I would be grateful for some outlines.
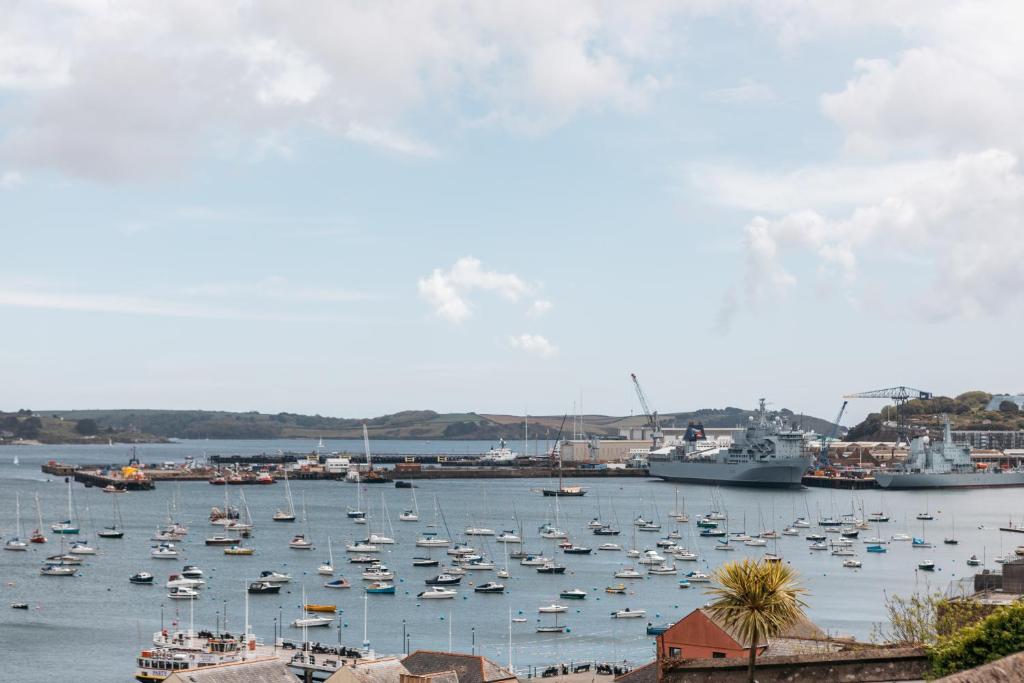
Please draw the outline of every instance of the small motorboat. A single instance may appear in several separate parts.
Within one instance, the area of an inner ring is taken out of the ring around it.
[[[621,583],[614,586],[607,586],[604,591],[609,594],[626,594],[626,585]]]
[[[394,584],[383,582],[373,582],[366,587],[365,592],[369,594],[395,594],[395,588]]]
[[[958,545],[959,543],[958,539],[957,539],[953,537],[945,537],[943,541],[944,544],[949,545]]]
[[[192,565],[185,565],[180,573],[184,577],[194,579],[198,579],[203,577],[203,571],[196,566]]]
[[[336,605],[320,604],[305,604],[303,609],[307,612],[326,613],[334,613],[338,610]]]
[[[842,562],[843,567],[848,568],[861,568],[862,564],[861,562],[855,559],[847,559]]]
[[[569,608],[566,606],[554,603],[544,606],[538,607],[538,613],[547,613],[554,614],[563,613],[567,612]]]
[[[975,556],[977,555],[973,555],[965,562],[969,566],[981,566],[981,561]]]
[[[536,572],[543,574],[564,574],[566,567],[562,565],[559,565],[553,562],[550,562],[536,568]]]
[[[377,581],[393,580],[395,576],[393,571],[389,570],[385,565],[375,565],[362,572],[362,580]]]
[[[282,585],[268,582],[266,581],[256,581],[249,583],[247,590],[249,594],[277,594],[280,592]]]
[[[521,544],[521,538],[514,532],[506,530],[499,534],[495,539],[497,542],[513,544]]]
[[[177,559],[179,555],[175,546],[169,542],[164,544],[161,544],[152,548],[150,555],[155,559]]]
[[[394,481],[395,488],[408,489],[414,488],[411,482],[399,480]]]
[[[421,599],[451,599],[457,596],[457,591],[453,589],[447,588],[440,586],[432,586],[432,587],[418,594],[417,597]]]
[[[77,542],[70,544],[69,553],[76,555],[94,555],[97,553],[96,549],[82,542]]]
[[[415,567],[435,567],[439,566],[439,560],[428,558],[414,557],[411,564]]]
[[[870,545],[866,547],[866,552],[871,553],[886,553],[887,549],[881,545]]]
[[[10,608],[14,609],[25,610],[29,609],[28,603],[15,602],[10,604]]]
[[[380,552],[380,547],[367,542],[359,541],[361,542],[351,543],[346,545],[346,551],[350,553],[373,553]]]
[[[563,633],[565,630],[565,625],[559,625],[536,626],[536,633]]]
[[[288,544],[290,549],[305,550],[312,550],[314,547],[313,541],[309,539],[303,534],[296,534]]]
[[[592,552],[592,548],[580,546],[572,545],[563,549],[564,554],[584,555],[588,555]]]
[[[194,600],[199,598],[199,592],[192,588],[186,587],[172,587],[167,595],[167,598],[179,600]]]
[[[632,610],[628,607],[624,609],[615,611],[611,613],[612,618],[622,619],[631,618],[642,618],[647,614],[645,609]]]
[[[648,624],[646,630],[646,634],[655,636],[660,635],[666,632],[671,626],[671,624],[659,624],[661,625]]]
[[[406,510],[399,514],[399,520],[405,522],[415,522],[419,521],[419,517],[414,510]]]
[[[614,575],[615,578],[630,579],[642,579],[644,575],[635,569],[628,568],[616,572]]]
[[[499,594],[504,592],[505,588],[504,584],[493,582],[486,582],[486,583],[479,585],[474,588],[474,592],[478,593],[493,594]]]
[[[254,555],[254,550],[253,548],[236,545],[232,545],[232,546],[224,548],[223,553],[230,556],[249,556]]]
[[[349,581],[343,577],[339,577],[341,578],[334,579],[323,584],[325,588],[340,589],[346,589],[352,587]]]
[[[461,583],[462,577],[461,575],[455,575],[447,573],[442,573],[425,580],[425,585],[432,586],[456,585]]]
[[[599,551],[621,551],[622,549],[621,545],[614,543],[602,543],[598,548]]]
[[[236,537],[231,537],[223,535],[214,535],[205,539],[205,545],[210,546],[229,546],[237,544],[239,539]]]
[[[559,597],[563,599],[568,599],[581,600],[587,597],[587,592],[580,589],[571,589],[569,590],[564,590],[560,592]]]
[[[935,518],[928,512],[924,512],[916,515],[916,520],[929,521]]]
[[[371,555],[357,555],[349,558],[349,563],[354,564],[378,564],[382,561],[379,558]]]
[[[677,573],[677,568],[673,565],[662,563],[662,564],[648,569],[648,574],[655,575],[673,575]]]
[[[144,585],[152,585],[154,581],[154,577],[150,572],[141,571],[129,577],[129,582],[133,584]]]
[[[330,626],[334,621],[334,617],[328,616],[314,616],[312,617],[305,617],[294,620],[291,624],[291,628],[302,628],[325,627]]]
[[[686,579],[683,579],[678,582],[678,587],[681,589],[687,589],[691,587],[690,581]]]
[[[206,583],[201,579],[194,579],[183,577],[178,574],[171,574],[165,585],[168,588],[182,587],[187,588],[199,588]]]
[[[918,569],[925,571],[935,571],[935,563],[932,561],[923,561],[918,564]]]
[[[706,583],[711,581],[711,576],[705,573],[698,571],[694,571],[688,573],[685,577],[688,581],[693,582],[699,582]]]
[[[75,576],[77,569],[75,566],[70,566],[66,564],[45,564],[40,570],[40,575],[53,576]]]
[[[519,560],[522,566],[542,566],[552,561],[551,559],[543,556],[533,555],[529,555]]]
[[[271,570],[260,571],[259,580],[271,583],[287,583],[291,581],[291,577],[288,573],[283,573]]]

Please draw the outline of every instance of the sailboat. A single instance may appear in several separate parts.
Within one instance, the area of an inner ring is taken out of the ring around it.
[[[348,518],[358,520],[365,520],[366,512],[362,510],[361,485],[361,480],[359,472],[355,471],[355,481],[357,488],[357,500],[355,508],[349,507],[348,506],[346,514]]]
[[[27,542],[21,539],[22,533],[20,511],[20,494],[16,492],[16,535],[5,543],[4,549],[11,551],[27,551],[28,547]]]
[[[280,522],[294,522],[296,518],[292,496],[288,476],[287,468],[284,468],[284,477],[286,497],[287,509],[283,510],[280,509],[276,510],[273,516],[273,521]]]
[[[51,528],[54,533],[61,534],[76,535],[80,533],[80,527],[72,522],[72,502],[71,479],[68,477],[68,487],[67,504],[68,502],[67,518],[65,521],[52,525]]]
[[[113,503],[114,513],[114,524],[96,532],[99,538],[115,539],[120,539],[124,537],[123,523],[118,502],[118,496],[111,497]]]
[[[368,537],[369,544],[377,544],[388,545],[395,544],[394,531],[385,501],[384,500],[383,491],[381,491],[381,509],[382,515],[387,523],[389,532],[391,536],[384,535],[383,532],[379,533],[371,532]]]
[[[35,500],[37,515],[37,526],[31,535],[29,539],[31,543],[40,544],[46,543],[47,539],[43,534],[41,530],[43,527],[40,503],[38,493],[35,493]]]
[[[303,497],[303,519],[305,527],[305,533],[295,534],[293,538],[289,543],[290,549],[305,550],[313,550],[314,546],[312,540],[306,510],[305,500]]]
[[[952,534],[944,538],[943,543],[947,545],[957,545],[959,542],[955,534],[955,516],[952,519]]]
[[[399,520],[405,522],[415,522],[419,521],[418,505],[415,493],[415,489],[412,488],[413,508],[404,510],[399,516]]]
[[[683,508],[680,510],[679,504],[678,487],[675,487],[675,506],[671,517],[677,522],[686,523],[690,520],[685,510],[685,498],[683,502]]]
[[[334,571],[333,553],[332,550],[331,539],[329,535],[328,540],[328,546],[329,556],[328,560],[325,564],[321,564],[318,569],[318,573],[322,575],[333,575]]]
[[[59,556],[48,558],[45,564],[40,568],[40,574],[47,576],[74,576],[77,571],[77,565],[81,562],[77,558],[65,555],[65,540],[64,535],[61,535],[61,551]]]
[[[542,489],[543,496],[566,497],[577,497],[584,496],[587,490],[579,486],[566,486],[563,481],[563,470],[562,451],[558,442],[556,441],[554,448],[558,450],[558,465],[559,485],[557,489]]]

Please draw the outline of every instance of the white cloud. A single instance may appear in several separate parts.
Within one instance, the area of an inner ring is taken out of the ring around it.
[[[540,335],[524,333],[518,336],[513,336],[509,338],[509,342],[512,347],[544,358],[552,358],[558,354],[558,347],[554,345],[547,339]]]
[[[450,270],[434,269],[430,276],[418,280],[418,293],[433,307],[437,315],[452,322],[459,323],[472,316],[473,310],[467,298],[475,291],[492,292],[507,300],[515,302],[535,291],[535,286],[528,284],[515,274],[484,270],[481,261],[471,256],[467,256],[457,260]]]
[[[68,3],[60,0],[7,4],[0,32],[0,93],[10,96],[0,154],[26,168],[41,166],[91,178],[119,180],[178,171],[201,153],[210,140],[234,136],[254,146],[294,129],[311,128],[402,154],[434,156],[435,147],[401,131],[425,111],[459,122],[476,121],[538,133],[560,125],[582,112],[610,109],[629,112],[643,108],[665,79],[657,70],[674,48],[670,17],[692,11],[667,4],[624,6],[576,0],[563,2],[457,3],[434,0],[412,3],[342,3],[310,0],[297,13],[292,2],[272,0],[256,3],[168,3],[150,0],[128,3]]]
[[[8,190],[16,188],[23,184],[24,179],[21,173],[16,171],[6,171],[0,174],[0,189],[4,189]]]
[[[549,312],[553,307],[552,302],[542,299],[536,299],[531,305],[527,312],[528,315],[537,316],[542,316]]]
[[[738,85],[706,92],[703,96],[704,101],[727,104],[764,104],[771,103],[777,100],[776,92],[768,85],[756,82],[750,79],[742,79]]]
[[[1016,158],[1005,151],[993,150],[957,156],[951,163],[936,166],[936,172],[925,181],[897,188],[891,195],[835,218],[811,209],[790,212],[775,220],[756,216],[745,228],[745,302],[749,307],[768,299],[777,299],[799,283],[788,262],[798,264],[810,256],[821,281],[855,292],[861,262],[905,257],[924,263],[925,281],[902,274],[886,297],[902,314],[935,320],[998,314],[1024,307],[1024,175]],[[737,305],[728,294],[720,315],[720,324],[726,327]]]

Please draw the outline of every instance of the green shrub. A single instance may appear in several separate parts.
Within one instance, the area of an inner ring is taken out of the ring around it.
[[[942,638],[928,649],[931,666],[931,675],[936,678],[979,666],[1024,650],[1024,604],[1014,604],[997,610],[977,624],[960,629],[948,637]]]

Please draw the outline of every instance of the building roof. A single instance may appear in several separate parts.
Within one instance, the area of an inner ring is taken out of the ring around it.
[[[489,683],[516,679],[515,675],[481,656],[425,650],[417,650],[403,659],[402,663],[411,674],[424,675],[441,672],[452,671],[456,673],[459,683]]]
[[[645,665],[639,667],[619,676],[615,677],[614,681],[617,683],[657,683],[658,679],[658,670],[657,661],[652,661]]]
[[[773,643],[777,640],[785,639],[802,640],[827,640],[827,634],[821,629],[810,621],[805,618],[794,623],[774,639],[768,642]],[[699,608],[695,611],[699,612],[736,642],[740,647],[745,649],[750,647],[749,641],[741,637],[735,629],[726,625],[722,620],[715,618],[709,610],[703,608]],[[760,647],[765,645],[764,641],[759,641],[758,646]]]
[[[1006,683],[1024,680],[1024,653],[1017,653],[976,668],[964,671],[941,678],[935,683]]]
[[[397,657],[385,657],[371,660],[357,660],[344,667],[345,675],[334,674],[328,679],[328,683],[337,677],[337,680],[354,680],[360,683],[398,683],[402,674],[410,673]]]
[[[165,683],[295,683],[296,678],[288,669],[284,662],[276,658],[264,658],[241,662],[218,665],[176,673],[165,679]]]

